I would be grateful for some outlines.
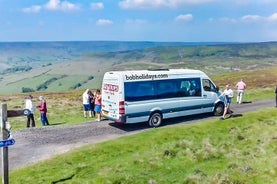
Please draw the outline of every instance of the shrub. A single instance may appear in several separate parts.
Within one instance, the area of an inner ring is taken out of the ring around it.
[[[22,91],[21,89],[22,93],[24,93],[35,92],[35,90],[31,88],[23,87],[22,86]]]

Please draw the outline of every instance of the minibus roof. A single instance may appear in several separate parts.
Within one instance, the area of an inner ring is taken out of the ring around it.
[[[135,74],[135,73],[137,74],[142,73],[155,74],[159,73],[170,74],[191,74],[189,73],[194,74],[203,74],[205,73],[199,70],[191,69],[151,69],[147,70],[133,70],[117,71],[110,71],[106,73],[114,74],[112,73],[116,74],[120,73],[129,74]]]

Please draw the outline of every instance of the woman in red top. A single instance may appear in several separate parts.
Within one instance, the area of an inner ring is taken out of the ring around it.
[[[46,101],[43,96],[39,96],[39,99],[41,103],[39,106],[37,106],[40,111],[41,117],[41,121],[43,126],[49,125],[49,123],[46,115],[47,113],[47,108]]]
[[[94,105],[94,110],[97,116],[97,121],[100,121],[101,119],[101,93],[99,88],[98,90],[97,88],[96,93],[94,97],[95,107]]]

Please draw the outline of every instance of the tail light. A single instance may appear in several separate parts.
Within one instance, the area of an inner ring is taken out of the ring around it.
[[[124,115],[125,113],[125,104],[124,106],[125,102],[124,101],[120,101],[119,104],[119,113],[120,115]]]

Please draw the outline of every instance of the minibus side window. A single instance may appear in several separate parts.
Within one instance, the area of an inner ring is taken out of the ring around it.
[[[203,84],[203,87],[205,91],[211,91],[215,92],[216,90],[216,88],[212,82],[208,79],[204,79],[202,80]]]
[[[192,78],[194,79],[190,79],[190,84],[189,95],[192,96],[199,96],[203,95],[201,93],[201,89],[200,78]]]
[[[137,101],[148,100],[161,99],[181,97],[192,97],[201,96],[201,82],[200,78],[186,78],[182,79],[175,79],[163,80],[149,81],[127,82],[124,83],[124,87],[125,101]],[[212,85],[214,89],[214,87],[212,83],[210,85],[209,81],[204,81],[202,82],[208,85],[210,90]]]
[[[138,101],[155,99],[156,97],[154,91],[154,82],[152,81],[144,81],[140,82],[128,82],[124,83],[124,87],[125,99],[127,101]]]
[[[201,89],[200,78],[188,78],[186,79],[179,79],[179,87],[180,85],[179,92],[179,96],[182,97],[197,96],[201,96]]]
[[[178,97],[178,90],[176,84],[177,84],[177,80],[163,80],[159,81],[156,81],[157,85],[157,96],[159,99],[164,98],[171,98]]]
[[[189,83],[188,79],[182,79],[180,82],[180,87],[179,92],[181,97],[184,97],[189,96],[190,82]]]
[[[135,92],[137,89],[135,85],[132,84],[134,83],[126,83],[124,84],[124,88],[125,100],[128,101],[134,101],[135,99],[135,95],[134,97]]]

